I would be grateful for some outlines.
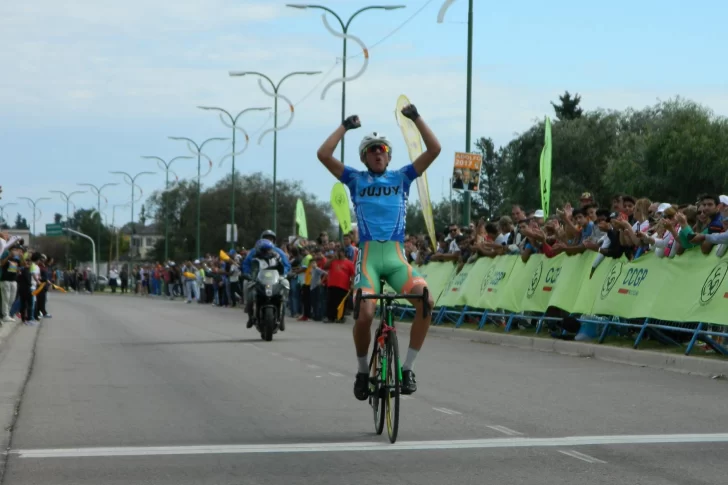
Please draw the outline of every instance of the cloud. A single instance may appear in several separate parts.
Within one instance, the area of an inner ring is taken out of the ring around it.
[[[19,4],[7,4],[0,11],[0,29],[8,35],[25,34],[53,37],[67,37],[76,32],[82,32],[87,35],[118,33],[141,37],[148,37],[161,33],[203,31],[235,25],[263,22],[293,15],[292,11],[281,4],[264,1],[231,2],[223,0],[178,0],[172,3],[143,0],[128,0],[121,2],[90,0],[72,0],[64,2],[49,0],[36,1]]]

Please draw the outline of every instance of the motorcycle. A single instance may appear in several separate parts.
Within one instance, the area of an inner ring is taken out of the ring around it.
[[[267,269],[266,261],[256,260],[260,266],[255,278],[247,275],[242,277],[246,280],[252,282],[253,286],[252,292],[254,296],[252,313],[255,327],[260,333],[263,340],[271,341],[273,336],[279,329],[284,332],[285,328],[284,318],[285,314],[285,307],[290,289],[290,284],[287,279],[281,276],[277,269]]]

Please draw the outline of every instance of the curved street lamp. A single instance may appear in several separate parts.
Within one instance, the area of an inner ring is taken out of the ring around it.
[[[277,151],[278,115],[278,96],[279,88],[286,79],[298,75],[304,75],[309,76],[321,74],[321,71],[300,71],[292,72],[286,75],[276,84],[269,77],[262,73],[254,71],[232,71],[228,73],[232,77],[239,77],[249,75],[254,75],[266,80],[273,89],[274,97],[274,123],[273,134],[274,136],[273,151],[273,231],[277,233]],[[291,112],[293,113],[293,105],[290,105]]]
[[[135,182],[137,178],[143,175],[155,175],[155,172],[144,171],[140,172],[133,176],[127,172],[121,171],[110,171],[111,174],[122,175],[127,183],[131,185],[132,192],[131,193],[131,227],[130,250],[130,264],[133,259],[133,238],[135,233],[134,218],[134,194]],[[131,266],[129,269],[131,270]]]
[[[165,171],[165,193],[169,188],[169,177],[170,171],[177,179],[177,176],[175,172],[170,169],[173,162],[179,159],[194,159],[190,156],[178,156],[173,158],[167,162],[159,156],[142,156],[143,159],[152,159],[157,160],[158,166]],[[168,261],[168,221],[169,211],[167,205],[163,198],[165,225],[165,244],[164,255],[165,261]]]
[[[40,212],[40,209],[37,208],[37,204],[41,201],[48,200],[52,199],[45,197],[38,198],[34,200],[30,198],[26,197],[18,197],[18,199],[29,201],[28,202],[33,211],[33,232],[32,237],[35,237],[36,229],[36,219],[41,217],[43,214],[37,216],[37,212]]]
[[[306,4],[286,4],[287,7],[299,9],[318,9],[329,13],[335,17],[339,22],[341,26],[343,35],[347,34],[352,21],[360,14],[369,10],[380,10],[391,11],[406,8],[406,5],[374,5],[361,8],[352,14],[346,22],[335,12],[331,9],[322,5]],[[346,88],[347,62],[347,38],[343,37],[343,44],[342,67],[342,91],[341,102],[342,112],[341,116],[343,121],[346,117]],[[341,162],[344,163],[345,159],[345,141],[342,137],[341,144]]]
[[[233,237],[235,222],[235,157],[241,155],[247,149],[249,141],[249,137],[246,131],[237,125],[239,118],[248,111],[260,111],[271,110],[267,107],[246,108],[234,116],[229,112],[219,107],[197,106],[201,110],[220,111],[220,119],[225,126],[232,129],[232,152],[221,160],[221,164],[227,157],[232,157],[231,186],[231,240]],[[240,130],[245,137],[245,147],[240,152],[236,153],[236,130]],[[223,115],[226,114],[230,121],[229,125]]]
[[[60,195],[61,199],[66,205],[66,227],[69,227],[70,217],[70,204],[73,204],[70,200],[72,196],[87,193],[84,191],[75,191],[68,193],[61,191],[56,190],[52,190],[51,193],[55,193]],[[65,244],[65,250],[66,266],[70,265],[69,264],[69,240],[72,238],[71,233],[67,233],[67,240]]]
[[[7,219],[7,215],[5,211],[5,208],[11,206],[15,206],[18,204],[13,202],[11,202],[4,204],[0,205],[0,218],[2,219],[3,223],[9,226]]]
[[[474,0],[468,0],[469,4],[468,11],[467,59],[467,76],[466,99],[466,127],[465,131],[466,141],[465,153],[470,153],[471,137],[472,103],[473,41],[473,10]],[[465,190],[463,196],[462,224],[466,226],[470,224],[471,200],[471,193]],[[445,0],[439,12],[437,22],[442,23],[443,22],[446,12],[455,0]]]
[[[201,181],[200,183],[201,175],[201,157],[203,156],[202,149],[208,142],[215,141],[225,141],[229,138],[212,137],[204,141],[199,145],[191,139],[186,137],[167,137],[170,139],[180,141],[187,141],[191,146],[188,145],[193,154],[197,155],[198,161],[197,192],[197,230],[196,253],[196,258],[200,258],[200,207]],[[196,147],[196,152],[190,148],[192,146]],[[206,158],[212,163],[211,159],[205,155]]]
[[[100,187],[93,184],[85,183],[78,183],[77,185],[81,186],[85,186],[90,188],[91,192],[97,196],[97,207],[96,212],[98,212],[100,216],[99,221],[97,228],[96,243],[97,258],[97,262],[101,262],[101,253],[100,255],[101,247],[100,236],[101,232],[102,220],[101,216],[102,214],[101,210],[100,201],[102,197],[101,193],[103,189],[112,186],[116,186],[120,184],[116,183],[108,183],[101,186]],[[97,279],[96,290],[98,290],[98,277]],[[95,268],[97,273],[98,276],[98,268]]]

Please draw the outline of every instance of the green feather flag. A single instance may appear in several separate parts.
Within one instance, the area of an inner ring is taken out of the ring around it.
[[[549,213],[549,209],[551,182],[552,155],[551,125],[550,120],[547,116],[545,119],[545,137],[544,146],[541,153],[540,162],[540,187],[542,204],[542,208],[544,212],[544,217],[548,217]]]

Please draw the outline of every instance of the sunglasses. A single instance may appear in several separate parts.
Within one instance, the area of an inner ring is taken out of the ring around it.
[[[365,151],[369,153],[374,153],[378,150],[384,153],[389,153],[389,150],[390,151],[388,146],[384,144],[373,144],[375,145],[370,145],[364,149],[366,150]]]

